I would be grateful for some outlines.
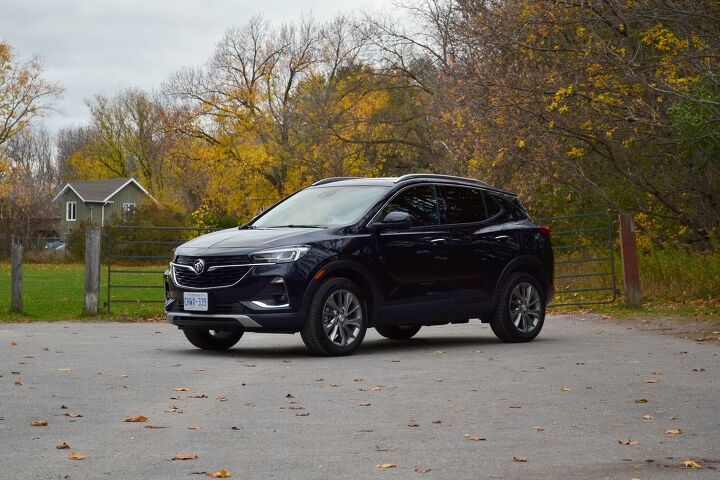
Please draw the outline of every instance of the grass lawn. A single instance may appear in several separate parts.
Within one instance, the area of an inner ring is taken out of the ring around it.
[[[78,319],[83,318],[84,276],[84,264],[24,264],[23,269],[24,299],[24,314],[10,314],[10,267],[8,263],[0,263],[0,321],[13,321],[18,322],[38,320],[48,321]],[[163,303],[113,303],[110,314],[103,308],[107,300],[107,266],[103,265],[101,272],[101,286],[100,293],[101,315],[92,320],[122,320],[129,321],[163,316]],[[121,273],[112,273],[112,285],[127,285],[133,287],[144,285],[162,286],[162,273],[139,274]],[[113,300],[123,299],[142,300],[163,300],[163,289],[114,288],[112,292]],[[123,267],[113,266],[113,269],[134,270],[153,272],[163,272],[163,266]]]

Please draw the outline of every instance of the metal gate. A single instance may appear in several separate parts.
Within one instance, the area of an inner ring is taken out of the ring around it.
[[[211,228],[189,227],[123,226],[108,227],[106,230],[107,294],[106,308],[109,313],[113,304],[129,304],[164,303],[162,274],[166,269],[176,247],[195,237],[216,230]]]
[[[545,218],[537,221],[551,227],[553,247],[555,254],[555,298],[550,307],[612,303],[616,299],[617,291],[614,256],[614,233],[616,225],[613,218],[601,213]],[[217,229],[194,227],[114,226],[106,229],[107,293],[106,309],[110,312],[112,304],[164,303],[162,275],[172,257],[175,248],[190,239]]]
[[[614,233],[616,226],[614,219],[602,213],[587,214],[539,219],[539,223],[547,225],[551,228],[552,241],[555,258],[555,299],[548,307],[576,305],[604,304],[613,302],[616,298],[617,294],[614,254]]]

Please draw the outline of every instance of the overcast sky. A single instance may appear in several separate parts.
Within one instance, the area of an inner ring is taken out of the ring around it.
[[[70,0],[3,0],[0,18],[0,40],[10,43],[17,55],[24,58],[37,54],[44,60],[46,66],[45,79],[59,82],[66,91],[58,104],[59,111],[45,120],[46,127],[53,133],[63,127],[87,123],[88,113],[84,100],[98,93],[112,94],[124,87],[156,88],[173,72],[185,66],[199,66],[209,58],[215,45],[229,26],[242,24],[255,14],[262,14],[271,21],[279,23],[309,15],[321,20],[329,19],[339,12],[353,12],[364,8],[381,9],[391,2],[386,0]]]

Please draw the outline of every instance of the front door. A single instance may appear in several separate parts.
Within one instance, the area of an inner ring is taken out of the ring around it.
[[[408,213],[413,217],[412,227],[381,231],[378,235],[377,242],[380,261],[386,274],[385,300],[381,320],[383,324],[433,323],[443,323],[450,305],[450,300],[446,293],[446,273],[448,269],[450,239],[446,228],[440,226],[437,198],[434,187],[430,185],[422,185],[407,188],[394,197],[383,209],[377,218],[381,219],[390,212],[397,211]]]

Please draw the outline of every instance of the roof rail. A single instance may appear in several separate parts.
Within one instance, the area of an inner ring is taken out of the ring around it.
[[[456,176],[448,175],[434,174],[416,173],[414,174],[407,174],[400,177],[396,179],[394,183],[397,183],[409,180],[416,179],[429,178],[427,179],[452,180],[470,182],[478,184],[485,186],[489,186],[487,183],[480,180],[475,179]]]
[[[359,177],[355,176],[353,177],[329,177],[315,182],[310,186],[314,186],[321,185],[331,183],[344,180],[359,179],[365,177]]]

